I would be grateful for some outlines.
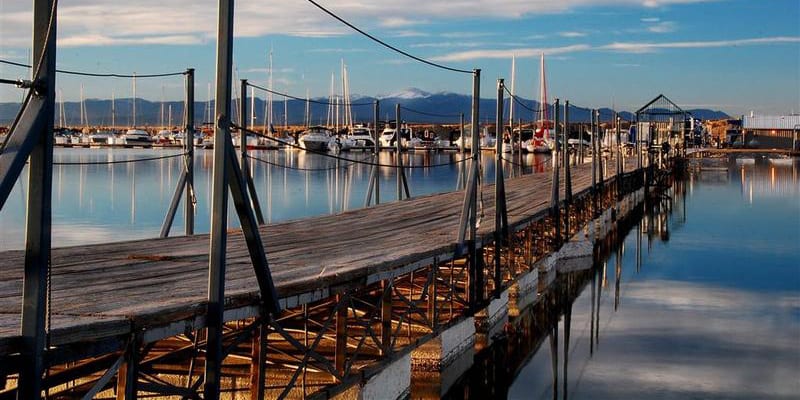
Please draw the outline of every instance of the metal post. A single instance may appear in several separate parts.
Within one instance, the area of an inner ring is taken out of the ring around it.
[[[598,131],[598,139],[597,143],[598,157],[598,162],[597,166],[598,168],[598,181],[600,188],[601,196],[605,185],[604,173],[603,158],[603,151],[602,147],[601,136],[604,136],[601,126],[600,121],[600,113],[598,109],[596,112],[596,123]]]
[[[504,184],[502,157],[503,151],[503,144],[504,128],[503,123],[504,83],[504,79],[497,79],[497,86],[496,128],[495,187],[495,218],[494,247],[494,294],[495,298],[499,298],[501,291],[501,255],[503,240],[502,230],[503,228],[502,220],[505,213],[503,188]]]
[[[185,145],[186,157],[185,155],[186,171],[185,202],[185,234],[190,235],[194,234],[194,214],[195,210],[194,193],[194,109],[194,68],[188,68],[186,75],[186,104],[185,108],[186,118],[185,117],[186,125],[184,130],[185,134]]]
[[[37,63],[32,70],[33,93],[31,102],[39,103],[38,110],[29,103],[23,113],[24,119],[28,106],[32,108],[33,115],[28,116],[30,125],[20,123],[14,128],[21,128],[21,134],[26,134],[30,144],[27,209],[25,239],[25,257],[21,327],[22,349],[18,386],[18,399],[41,399],[43,373],[46,366],[44,351],[46,340],[46,311],[49,306],[47,281],[50,270],[53,137],[55,102],[56,26],[56,11],[54,0],[35,0],[33,7],[33,51]],[[0,164],[0,172],[4,172],[3,183],[12,175],[18,176],[22,167],[21,163],[15,174]],[[7,193],[0,202],[0,210],[7,199]],[[7,142],[4,152],[9,150]]]
[[[380,162],[380,145],[378,129],[378,125],[380,109],[380,104],[379,100],[375,100],[375,105],[373,118],[374,128],[374,148],[376,164]],[[374,195],[375,205],[380,204],[380,167],[375,166],[374,185]]]
[[[476,225],[477,217],[477,206],[479,171],[480,153],[478,132],[479,114],[480,92],[480,68],[473,70],[473,82],[471,116],[471,132],[472,136],[471,165],[465,186],[465,196],[463,201],[458,233],[458,243],[461,251],[464,251],[464,245],[467,229],[469,229],[469,237],[474,242],[477,229]],[[471,249],[470,256],[473,257],[474,249],[474,245]]]
[[[240,119],[242,129],[239,129],[240,133],[240,161],[242,181],[242,187],[249,191],[251,203],[253,209],[258,223],[263,225],[265,222],[259,203],[256,189],[249,169],[249,165],[247,159],[247,132],[248,128],[247,107],[247,86],[248,84],[246,79],[241,79],[241,96]]]
[[[564,111],[564,131],[563,135],[564,141],[564,156],[565,178],[565,201],[568,208],[572,202],[572,188],[570,158],[570,149],[568,143],[570,132],[570,122],[569,115],[570,102],[566,100]],[[569,214],[567,214],[567,225],[569,221]]]
[[[616,161],[616,175],[615,179],[617,188],[617,193],[618,197],[621,196],[621,177],[623,165],[622,162],[622,155],[621,138],[620,123],[621,119],[615,111],[615,129],[617,154]]]
[[[239,122],[243,129],[239,129],[240,133],[240,166],[242,170],[243,186],[246,185],[249,178],[249,174],[247,170],[247,148],[246,144],[247,140],[247,133],[246,131],[248,127],[247,110],[247,79],[240,79],[240,101],[241,105],[239,108],[240,115],[239,116]]]
[[[642,132],[640,131],[639,118],[639,113],[637,112],[635,116],[635,133],[636,131],[635,140],[635,144],[634,148],[636,152],[637,156],[637,169],[642,169],[641,144],[641,136]]]
[[[460,149],[460,153],[462,161],[459,166],[459,180],[457,184],[457,189],[464,189],[466,185],[466,164],[463,160],[465,159],[466,155],[466,149],[465,147],[466,143],[464,125],[464,114],[460,112],[460,119],[459,123],[460,129],[460,137],[459,139],[461,143]]]
[[[593,209],[595,208],[594,205],[596,205],[595,200],[597,197],[597,147],[596,143],[597,139],[597,134],[595,133],[594,116],[595,111],[590,109],[589,122],[589,126],[590,142],[592,146],[592,193]]]
[[[224,355],[222,346],[226,255],[228,199],[227,160],[230,143],[232,64],[233,42],[234,0],[218,0],[218,15],[215,118],[215,128],[211,204],[210,241],[207,317],[207,340],[204,395],[205,400],[218,400],[220,393],[221,368]]]
[[[402,146],[401,145],[402,138],[401,131],[401,119],[400,104],[398,103],[395,108],[396,114],[395,146],[396,154],[396,162],[397,168],[396,175],[396,182],[397,200],[403,200],[403,183],[402,179],[403,169],[403,165],[401,157]]]
[[[553,150],[552,158],[553,162],[552,171],[551,202],[551,215],[555,228],[556,247],[558,246],[561,238],[560,229],[560,204],[559,193],[560,189],[559,178],[560,173],[559,168],[560,161],[559,156],[559,125],[560,101],[557,97],[554,102],[554,136],[556,140]]]

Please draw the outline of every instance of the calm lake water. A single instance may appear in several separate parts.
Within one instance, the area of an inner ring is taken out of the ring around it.
[[[573,399],[795,399],[800,398],[800,161],[754,158],[705,161],[703,170],[678,183],[672,198],[661,201],[661,208],[643,219],[637,219],[623,238],[589,271],[559,276],[542,301],[523,314],[519,327],[475,359],[473,367],[448,394],[448,398]],[[556,355],[551,340],[557,330]],[[569,288],[577,288],[574,294],[563,294]]]
[[[157,237],[182,167],[183,157],[126,164],[100,165],[54,165],[53,190],[53,246],[61,246]],[[300,151],[275,151],[252,151],[251,155],[274,165],[252,160],[250,164],[265,220],[272,222],[340,212],[344,210],[363,207],[371,166],[351,163]],[[455,190],[461,164],[459,153],[403,153],[405,166],[453,164],[431,168],[407,169],[407,175],[412,196]],[[24,172],[0,215],[0,250],[23,248],[27,172]],[[55,162],[100,162],[154,157],[180,153],[180,150],[132,149],[68,149],[56,148]],[[195,160],[195,185],[197,204],[195,224],[197,234],[207,232],[209,228],[211,177],[213,150],[197,150]],[[381,168],[381,202],[396,200],[396,169]],[[494,154],[485,152],[483,159],[485,182],[492,182],[494,175]],[[526,155],[524,161],[528,166],[536,164],[542,172],[546,156]],[[341,155],[356,160],[370,160],[371,153],[352,152]],[[172,233],[183,233],[183,215],[180,211],[176,216]],[[394,165],[394,153],[382,152],[379,163]],[[230,202],[229,225],[238,227],[238,219]]]

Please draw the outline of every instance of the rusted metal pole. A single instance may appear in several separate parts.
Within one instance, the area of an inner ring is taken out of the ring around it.
[[[559,200],[560,185],[559,180],[560,176],[559,166],[561,162],[559,158],[560,145],[559,142],[560,137],[559,132],[560,101],[557,97],[554,102],[554,135],[555,141],[551,156],[552,160],[552,175],[551,198],[550,204],[551,212],[551,217],[553,221],[555,230],[554,234],[556,247],[560,244],[561,237],[560,216],[560,198]]]
[[[32,97],[21,115],[21,120],[10,135],[25,138],[24,144],[16,148],[7,146],[4,150],[25,153],[25,146],[29,149],[28,197],[26,203],[25,253],[21,319],[22,356],[20,360],[18,399],[41,399],[43,374],[47,364],[44,354],[47,339],[48,283],[51,246],[53,139],[56,75],[55,71],[56,57],[56,10],[54,0],[35,0],[33,6],[33,38],[32,51],[37,63],[31,71]],[[9,154],[13,164],[11,168],[7,168],[8,164],[2,163],[0,170],[4,175],[2,179],[4,185],[10,183],[0,202],[1,210],[13,183],[24,165],[24,157]]]
[[[194,215],[195,211],[194,190],[194,107],[195,100],[194,89],[194,75],[195,71],[192,67],[186,70],[186,103],[185,107],[186,119],[186,125],[184,129],[185,137],[185,150],[186,154],[185,158],[186,168],[185,203],[184,217],[185,223],[185,234],[190,235],[194,234]]]
[[[504,79],[497,79],[496,130],[495,185],[495,202],[494,263],[494,297],[499,299],[501,291],[501,255],[504,239],[502,234],[505,203],[504,194],[503,157],[504,123],[503,125]]]

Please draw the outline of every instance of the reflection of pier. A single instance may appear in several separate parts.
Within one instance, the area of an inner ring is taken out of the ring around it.
[[[646,235],[667,238],[668,227],[653,222],[658,220],[666,223],[673,210],[674,197],[685,194],[683,182],[676,181],[671,189],[640,204],[629,214],[615,223],[615,228],[596,245],[593,267],[583,270],[560,274],[536,296],[535,300],[520,310],[515,310],[510,300],[508,318],[496,332],[490,346],[478,350],[466,352],[468,369],[461,365],[453,367],[462,371],[458,378],[444,378],[451,371],[415,376],[424,382],[415,385],[430,388],[432,382],[437,382],[448,389],[444,398],[452,399],[483,398],[506,398],[511,384],[520,379],[520,373],[539,351],[549,352],[551,380],[548,387],[553,399],[569,399],[570,389],[576,385],[575,378],[570,378],[570,361],[574,358],[591,358],[600,346],[601,310],[603,289],[613,290],[613,313],[621,306],[621,295],[625,238],[633,231],[635,247],[635,273],[640,272],[643,249],[642,238]],[[586,336],[573,339],[573,310],[578,299],[588,293],[590,301],[588,342],[588,355],[576,354],[571,347]],[[605,260],[613,255],[614,288],[607,288],[608,266]],[[412,398],[438,398],[435,392],[412,392]],[[535,398],[537,392],[529,393]]]

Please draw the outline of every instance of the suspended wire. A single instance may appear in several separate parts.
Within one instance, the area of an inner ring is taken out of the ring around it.
[[[347,26],[377,43],[400,54],[415,60],[434,67],[449,71],[469,74],[473,74],[473,71],[455,68],[440,64],[418,57],[389,44],[359,28],[330,11],[313,0],[306,0],[330,16]]]
[[[356,160],[339,156],[325,152],[306,149],[298,145],[273,137],[264,134],[259,132],[244,128],[235,124],[231,124],[231,127],[241,130],[253,135],[259,136],[283,145],[293,148],[306,151],[308,153],[317,154],[326,157],[338,160],[377,167],[397,168],[400,166],[393,164],[385,164],[377,163],[361,160]],[[402,168],[409,169],[422,169],[456,165],[471,159],[469,158],[465,158],[454,162],[426,165],[402,166]]]
[[[163,156],[142,158],[131,159],[125,160],[101,161],[93,162],[54,162],[53,165],[102,165],[123,164],[141,162],[159,160],[173,158],[183,156],[189,153],[187,152]]]
[[[442,114],[426,112],[413,109],[404,106],[400,106],[401,110],[403,110],[416,114],[428,116],[432,117],[449,118],[459,118],[464,114]]]
[[[298,97],[259,86],[248,82],[247,86],[264,91],[266,92],[296,100],[305,101],[316,104],[327,105],[341,105],[360,106],[364,106],[373,105],[375,102],[349,103],[348,104],[342,103],[335,103],[324,101],[310,99]]]
[[[541,104],[539,109],[537,110],[526,105],[515,95],[511,93],[509,89],[504,84],[503,86],[505,90],[512,99],[513,99],[515,103],[519,105],[525,109],[534,113],[535,114],[543,113],[545,111],[541,108]]]
[[[322,168],[304,168],[291,166],[283,164],[280,164],[273,162],[257,157],[252,156],[248,154],[247,158],[273,166],[286,169],[301,171],[311,172],[328,171],[344,169],[347,169],[356,164],[354,162],[349,162],[347,165],[334,167]]]
[[[531,168],[537,167],[550,161],[552,157],[553,156],[548,156],[546,157],[542,160],[536,163],[529,165],[523,164],[525,163],[520,163],[507,159],[506,158],[501,156],[500,159],[511,164],[515,166],[526,167],[533,167]]]
[[[18,87],[22,85],[24,83],[20,80],[14,80],[4,79],[0,78],[0,84],[5,84],[18,86]]]
[[[57,73],[82,76],[97,77],[124,78],[152,78],[185,75],[186,71],[154,74],[127,74],[105,73],[96,73],[77,71],[56,69]],[[31,65],[11,61],[0,59],[0,63],[15,66],[26,68],[31,68]]]

